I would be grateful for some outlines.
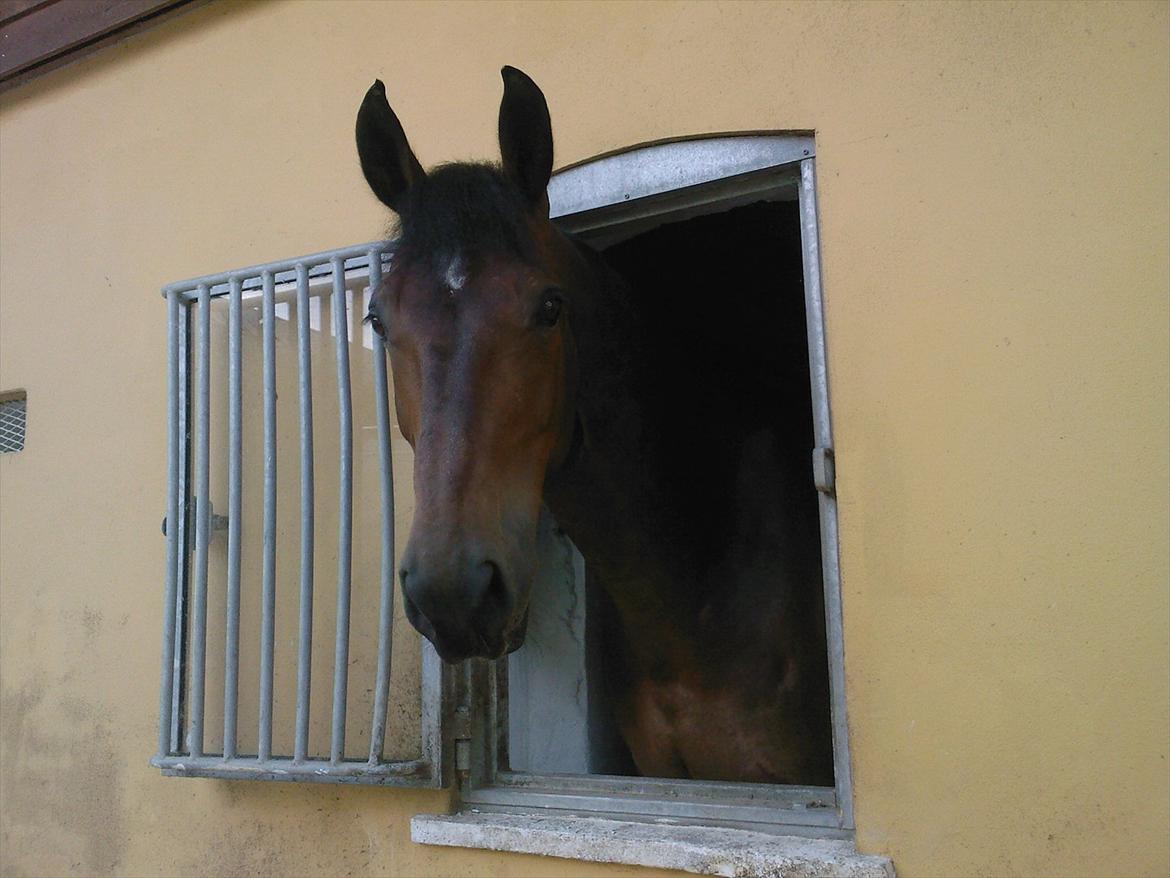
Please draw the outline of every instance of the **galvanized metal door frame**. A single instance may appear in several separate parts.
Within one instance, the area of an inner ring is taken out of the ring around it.
[[[168,284],[162,291],[168,306],[168,453],[167,546],[158,750],[150,762],[166,775],[434,787],[450,784],[450,712],[454,677],[426,640],[422,640],[420,759],[386,760],[382,753],[389,682],[395,574],[388,375],[384,346],[375,343],[372,358],[381,459],[382,545],[379,644],[369,755],[364,761],[344,758],[348,654],[349,576],[352,509],[352,427],[348,332],[335,332],[339,402],[339,480],[341,496],[332,727],[329,759],[311,758],[307,752],[308,659],[311,648],[313,485],[311,369],[307,323],[300,319],[298,343],[302,515],[296,741],[293,755],[272,754],[272,654],[275,582],[275,289],[278,284],[295,285],[299,317],[307,313],[310,279],[332,278],[333,326],[346,325],[346,283],[361,275],[375,287],[394,244],[385,240]],[[261,292],[263,313],[264,453],[264,552],[262,598],[260,710],[256,754],[239,754],[236,715],[239,625],[241,469],[241,300],[245,290]],[[228,572],[225,635],[224,753],[204,753],[203,738],[208,549],[213,515],[208,501],[209,443],[210,306],[213,298],[227,297],[229,303]],[[198,345],[192,346],[192,325],[199,323]]]
[[[462,674],[456,725],[456,763],[464,806],[487,811],[545,814],[556,813],[740,827],[787,834],[850,837],[854,828],[851,767],[846,709],[839,553],[823,305],[815,167],[815,143],[812,134],[730,136],[664,143],[602,158],[559,173],[549,186],[552,215],[564,229],[609,243],[661,223],[769,198],[794,197],[799,201],[814,432],[813,477],[818,489],[836,786],[822,788],[602,776],[544,775],[503,770],[507,749],[506,699],[499,696],[507,684],[506,662],[469,661]]]

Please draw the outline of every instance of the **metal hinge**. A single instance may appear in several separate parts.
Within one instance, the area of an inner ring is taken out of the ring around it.
[[[456,708],[453,719],[453,732],[455,764],[455,769],[461,784],[467,780],[470,771],[471,753],[471,730],[470,711],[467,705],[461,705]]]
[[[818,491],[830,496],[835,495],[835,469],[833,449],[826,447],[816,447],[813,451],[813,473],[815,486]]]

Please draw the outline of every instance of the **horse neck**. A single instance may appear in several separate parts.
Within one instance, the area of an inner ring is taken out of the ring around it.
[[[678,641],[679,650],[695,611],[688,594],[687,582],[679,576],[680,565],[685,564],[685,551],[672,539],[656,484],[663,474],[650,472],[646,463],[660,459],[656,446],[664,439],[656,434],[648,416],[637,352],[637,313],[628,288],[599,255],[577,244],[585,264],[590,292],[588,306],[574,310],[573,329],[577,378],[575,393],[578,436],[566,464],[546,481],[545,498],[556,519],[584,555],[591,578],[605,587],[626,629],[661,644],[665,637]]]

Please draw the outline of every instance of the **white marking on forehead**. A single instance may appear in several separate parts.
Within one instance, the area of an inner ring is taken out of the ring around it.
[[[452,292],[461,290],[467,280],[465,264],[462,254],[456,254],[450,261],[447,266],[444,277],[445,283]]]

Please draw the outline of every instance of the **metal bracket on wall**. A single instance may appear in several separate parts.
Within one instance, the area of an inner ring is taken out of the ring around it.
[[[818,491],[830,496],[835,494],[835,469],[833,449],[824,447],[816,447],[813,451],[813,473],[815,486]]]
[[[209,504],[210,520],[210,529],[212,532],[228,529],[229,520],[228,516],[215,514],[213,505]],[[187,526],[190,533],[194,533],[196,525],[196,514],[194,508],[198,501],[196,497],[187,509]],[[165,537],[167,534],[167,517],[163,518],[161,528],[161,532]]]

